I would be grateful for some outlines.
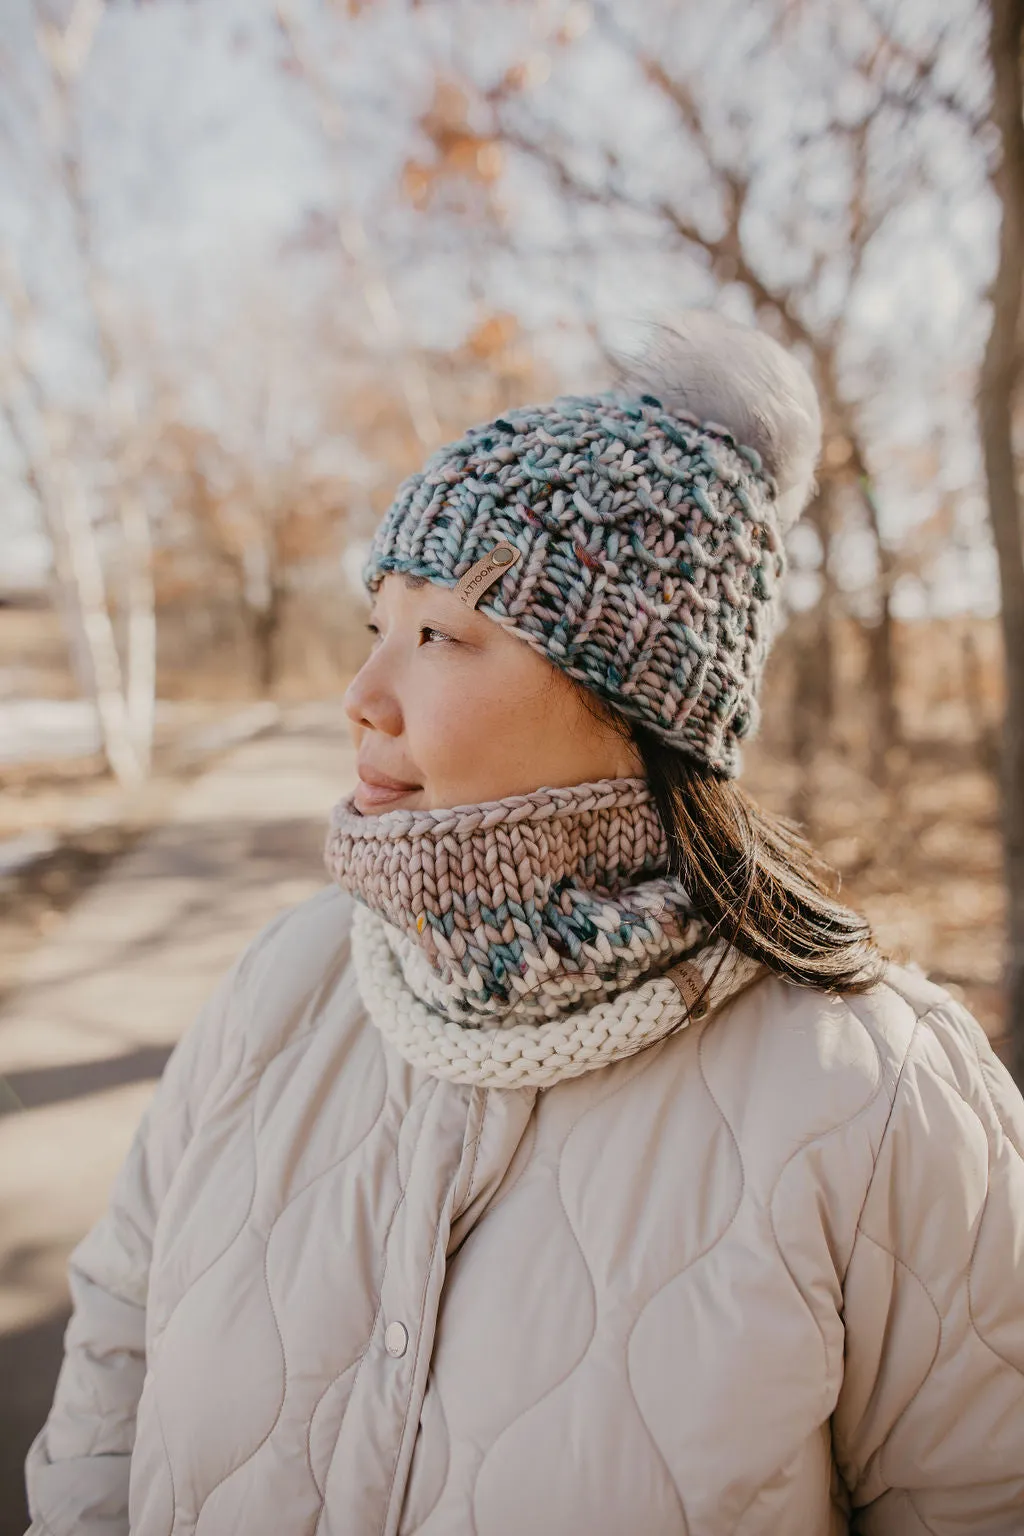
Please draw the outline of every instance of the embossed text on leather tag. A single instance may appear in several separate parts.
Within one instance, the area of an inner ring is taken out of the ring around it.
[[[474,608],[481,597],[507,570],[521,558],[521,551],[507,541],[499,541],[490,552],[475,563],[460,579],[455,588],[456,595],[468,606]]]
[[[686,1008],[689,1018],[696,1022],[702,1020],[710,1010],[709,990],[702,973],[696,965],[686,961],[680,961],[663,973],[676,987]]]

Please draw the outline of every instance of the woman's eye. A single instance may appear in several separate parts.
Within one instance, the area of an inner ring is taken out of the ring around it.
[[[421,636],[435,639],[444,642],[454,643],[451,636],[435,628],[429,626],[425,626],[420,629]]]

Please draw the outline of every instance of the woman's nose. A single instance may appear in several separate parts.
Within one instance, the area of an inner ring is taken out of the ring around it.
[[[351,680],[344,694],[343,703],[346,715],[353,724],[363,729],[373,729],[391,736],[401,735],[402,717],[400,706],[393,689],[389,686],[385,668],[381,664],[380,652],[376,652],[367,659]]]

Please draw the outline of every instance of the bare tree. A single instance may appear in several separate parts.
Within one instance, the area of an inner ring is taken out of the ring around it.
[[[2,413],[10,438],[21,455],[24,480],[34,498],[50,545],[55,602],[66,629],[75,674],[81,687],[93,698],[107,762],[120,782],[131,787],[143,778],[143,767],[129,713],[102,554],[77,465],[73,426],[68,414],[49,405],[31,360],[29,336],[32,323],[30,301],[10,262],[2,264],[13,335],[2,390]]]
[[[98,402],[88,413],[94,451],[104,460],[124,576],[119,608],[123,616],[124,664],[115,626],[115,603],[85,483],[82,439],[71,412],[50,401],[31,351],[36,317],[32,298],[10,255],[3,262],[3,290],[9,312],[12,341],[3,405],[5,423],[22,456],[26,483],[36,499],[51,546],[60,610],[68,628],[76,674],[94,697],[104,750],[115,777],[131,786],[148,772],[154,728],[156,639],[150,527],[142,486],[142,469],[153,438],[140,424],[133,386],[119,348],[109,296],[95,248],[91,210],[85,187],[74,88],[88,60],[105,0],[76,0],[63,27],[39,11],[36,32],[40,57],[45,64],[55,130],[55,174],[70,218],[74,252],[89,315],[101,385]]]
[[[152,549],[148,515],[139,487],[140,462],[146,452],[133,385],[122,358],[111,311],[111,296],[96,254],[89,200],[84,185],[81,146],[73,97],[74,85],[86,64],[105,9],[105,0],[76,0],[64,29],[43,21],[37,32],[41,52],[48,65],[57,111],[59,160],[62,184],[70,210],[77,251],[90,308],[104,388],[102,429],[113,461],[113,499],[125,560],[126,659],[125,708],[132,750],[140,777],[148,771],[152,746],[155,704],[156,632],[152,572]]]
[[[228,611],[245,638],[255,689],[262,694],[272,693],[279,679],[283,635],[292,598],[310,587],[312,573],[326,562],[335,570],[349,529],[349,487],[339,478],[319,474],[311,463],[308,446],[296,445],[279,462],[269,463],[259,453],[260,435],[257,422],[244,448],[232,453],[213,431],[178,421],[163,434],[155,470],[163,513],[158,529],[157,560],[163,598],[185,599],[187,605]]]
[[[992,120],[998,132],[1001,155],[993,177],[1002,212],[997,269],[991,289],[992,321],[979,382],[978,407],[992,528],[998,561],[1006,679],[1006,707],[1003,731],[1003,826],[1008,903],[1007,1020],[1017,1080],[1024,1084],[1024,533],[1012,428],[1021,374],[1021,320],[1024,265],[1024,96],[1021,73],[1024,38],[1024,0],[989,0],[989,55],[992,73]]]
[[[401,318],[378,254],[373,250],[365,224],[342,186],[334,216],[339,242],[352,267],[368,313],[381,344],[393,360],[408,411],[410,422],[423,450],[428,452],[440,442],[440,430],[426,375],[413,354],[404,345]],[[303,81],[309,92],[321,133],[333,152],[333,159],[339,177],[344,160],[345,118],[329,80],[291,7],[282,1],[276,8],[276,22],[287,52],[286,57],[292,73]]]

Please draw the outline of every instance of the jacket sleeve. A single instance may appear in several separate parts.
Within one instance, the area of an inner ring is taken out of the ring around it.
[[[145,1373],[145,1311],[152,1238],[161,1201],[191,1136],[199,1105],[218,1074],[230,1069],[229,1023],[240,973],[249,951],[226,974],[172,1053],[117,1176],[106,1211],[69,1256],[69,1280],[73,1310],[64,1338],[64,1357],[50,1414],[30,1447],[24,1468],[33,1536],[128,1536],[128,1485],[137,1407]]]
[[[972,1016],[946,998],[918,1022],[908,1050],[862,1213],[844,1284],[845,1376],[832,1424],[836,1458],[852,1496],[852,1530],[866,1536],[1009,1536],[1024,1528],[1024,1102]]]

